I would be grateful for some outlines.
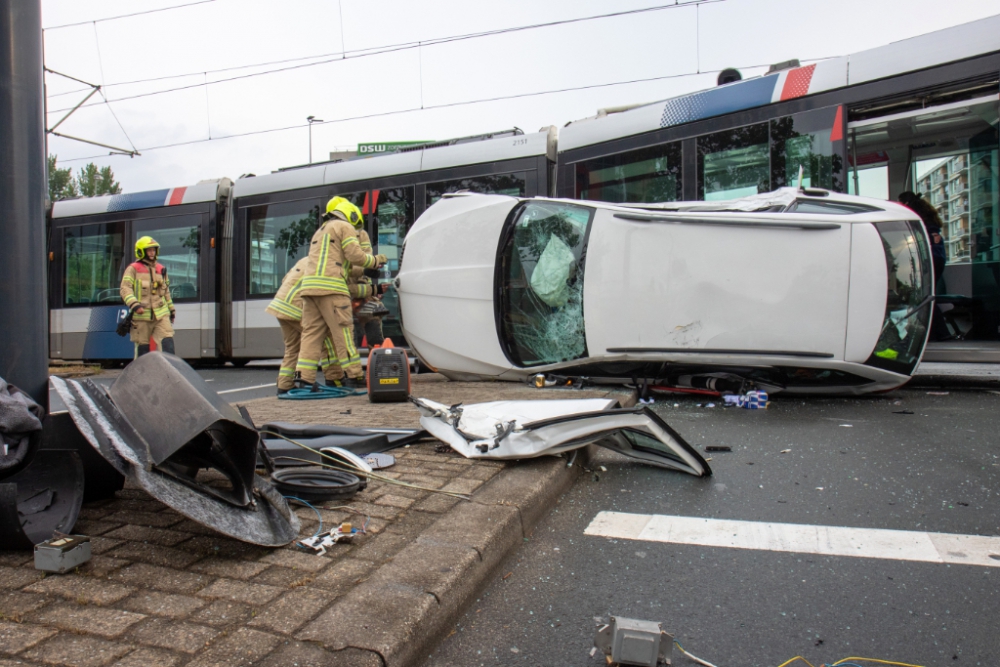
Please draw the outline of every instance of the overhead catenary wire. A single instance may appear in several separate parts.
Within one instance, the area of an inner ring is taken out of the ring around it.
[[[48,134],[78,142],[109,148],[112,155],[116,154],[127,155],[133,157],[139,154],[113,109],[107,102],[100,85],[91,84],[82,80],[44,67],[45,71],[89,86],[90,93],[82,99],[57,122],[46,130]],[[92,140],[77,137],[56,131],[67,119],[89,99],[99,93],[104,100],[110,112],[115,119],[132,148],[130,151]]]
[[[187,74],[110,84],[106,87],[141,83],[168,78],[177,78],[194,76],[200,74],[227,71],[321,58],[321,60],[218,79],[213,81],[196,83],[126,96],[116,98],[111,101],[123,101],[165,94],[210,85],[296,70],[352,59],[375,56],[405,50],[420,49],[425,47],[524,31],[651,12],[722,2],[727,0],[687,0],[689,1],[582,17],[444,37],[350,51],[343,50],[339,52],[231,68],[193,72]],[[57,109],[48,113],[55,113],[61,110]]]
[[[615,86],[683,78],[715,73],[723,70],[712,70],[701,72],[691,72],[636,79],[522,93],[418,107],[414,107],[327,120],[315,124],[324,125],[391,116],[423,111],[427,111],[522,98],[587,90]],[[291,125],[219,136],[208,139],[199,139],[145,147],[138,150],[145,152],[174,148],[216,141],[246,137],[305,128],[305,124]],[[104,157],[103,155],[64,159],[60,162],[88,160]],[[770,64],[741,65],[738,69],[750,69],[766,67]],[[835,57],[802,60],[803,63],[815,62]]]
[[[70,27],[85,25],[92,23],[111,21],[148,14],[161,12],[215,2],[215,0],[197,0],[199,1],[179,5],[175,5],[122,15],[101,18],[78,22],[56,25],[43,28],[43,31],[53,30]]]
[[[101,85],[94,88],[99,93],[105,104],[129,143],[132,149],[133,157],[139,154],[124,127],[108,100],[102,88],[105,80],[103,65],[103,59],[100,47],[99,35],[97,29],[97,23],[93,22],[93,28],[98,59],[99,68],[101,75]],[[82,101],[77,107],[85,106]]]

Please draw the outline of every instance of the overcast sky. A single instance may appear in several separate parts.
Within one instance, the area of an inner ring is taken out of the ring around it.
[[[309,161],[307,115],[330,121],[415,109],[408,112],[313,126],[313,156],[319,162],[332,150],[351,148],[360,142],[442,139],[517,127],[529,132],[591,115],[599,108],[661,99],[713,86],[718,69],[740,67],[745,77],[763,73],[762,65],[794,58],[804,61],[850,53],[1000,13],[997,0],[838,0],[728,0],[575,23],[362,56],[361,50],[668,4],[669,0],[434,0],[219,0],[116,20],[99,20],[198,0],[43,0],[46,66],[94,84],[101,84],[120,125],[98,94],[61,126],[59,132],[125,148],[133,144],[143,153],[140,157],[108,156],[105,149],[50,136],[49,152],[58,154],[61,166],[81,167],[91,155],[98,165],[111,165],[125,192],[188,185],[203,179],[271,171]],[[85,95],[80,84],[49,74],[47,81],[50,126]],[[670,75],[674,78],[441,108],[445,104]],[[290,129],[227,139],[219,137],[276,128]],[[182,90],[131,99],[121,98],[187,86]],[[289,66],[299,68],[250,77],[244,75]],[[156,77],[176,77],[125,85],[114,85]]]

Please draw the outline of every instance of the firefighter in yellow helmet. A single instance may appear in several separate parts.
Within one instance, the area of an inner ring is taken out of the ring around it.
[[[328,202],[322,223],[312,237],[305,274],[298,293],[303,297],[301,346],[296,369],[300,374],[303,382],[315,384],[316,373],[322,359],[324,338],[328,329],[340,369],[346,376],[342,384],[347,387],[358,388],[364,387],[363,374],[359,354],[353,340],[353,320],[350,290],[347,283],[345,264],[367,268],[377,268],[386,262],[385,256],[366,253],[361,247],[357,233],[363,224],[363,217],[357,207],[342,197],[335,197]]]
[[[125,305],[129,307],[133,314],[130,338],[135,345],[135,357],[140,356],[150,351],[150,340],[154,341],[158,350],[175,353],[172,324],[175,319],[175,309],[169,289],[169,281],[166,268],[156,261],[160,245],[151,237],[143,236],[135,243],[135,261],[126,268],[120,287],[120,293]]]
[[[280,366],[277,384],[277,395],[281,396],[294,387],[296,382],[296,365],[301,347],[302,325],[302,305],[301,286],[308,262],[308,257],[302,257],[285,276],[274,298],[265,310],[277,318],[282,333],[284,348],[284,356]],[[327,384],[336,385],[345,374],[340,366],[327,328],[327,336],[323,342],[324,355],[319,364],[323,369]]]

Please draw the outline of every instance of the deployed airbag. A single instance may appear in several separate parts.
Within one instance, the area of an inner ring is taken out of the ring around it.
[[[569,299],[568,281],[576,259],[572,250],[563,240],[553,233],[533,270],[530,280],[531,288],[539,298],[547,305],[553,307],[563,307]]]
[[[643,406],[621,410],[614,399],[593,399],[504,401],[467,405],[448,406],[428,399],[411,399],[421,412],[421,426],[434,436],[467,458],[520,459],[560,453],[594,443],[655,466],[682,471],[697,476],[709,476],[712,472],[706,461],[675,431],[653,412]]]

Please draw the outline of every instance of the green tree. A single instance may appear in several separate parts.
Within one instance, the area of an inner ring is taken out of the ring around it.
[[[60,169],[56,166],[57,162],[57,156],[50,154],[47,159],[48,165],[48,184],[50,201],[57,201],[63,199],[75,198],[79,196],[77,185],[72,176],[72,172],[71,168]]]
[[[57,167],[57,156],[49,154],[48,159],[48,172],[49,196],[51,201],[74,198],[82,196],[89,197],[121,193],[120,183],[115,180],[112,169],[108,166],[99,169],[94,163],[88,163],[74,179],[71,168],[62,169]]]
[[[121,185],[114,179],[114,175],[109,165],[99,169],[94,163],[89,163],[81,169],[76,179],[77,186],[81,195],[85,197],[92,197],[111,194],[121,194]]]

